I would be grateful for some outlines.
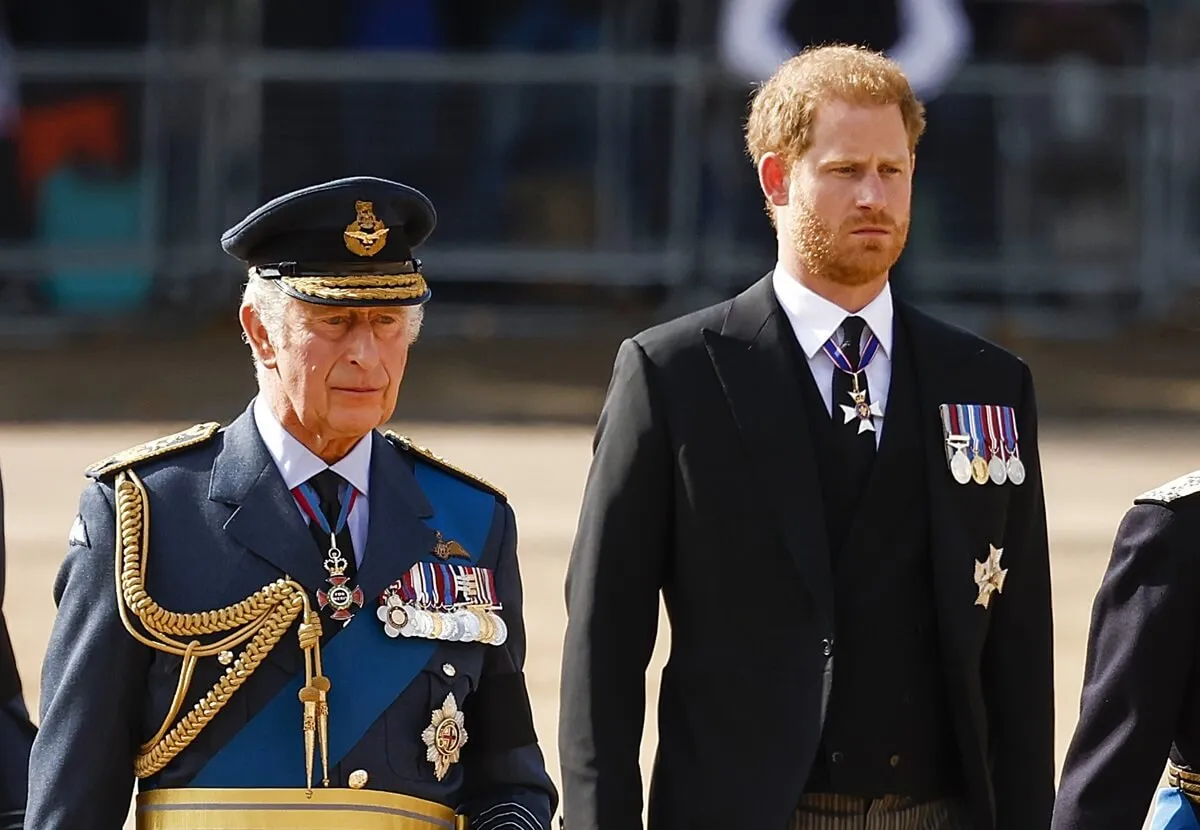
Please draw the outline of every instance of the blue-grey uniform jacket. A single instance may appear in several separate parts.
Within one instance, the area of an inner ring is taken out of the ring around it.
[[[127,466],[141,479],[148,497],[147,593],[158,605],[173,612],[201,612],[237,603],[285,575],[304,587],[310,597],[329,587],[321,555],[261,438],[249,408],[225,429],[193,430],[191,441],[163,439],[91,468],[94,480],[83,492],[70,546],[54,588],[58,611],[44,664],[40,731],[32,750],[27,826],[33,830],[119,830],[129,805],[138,748],[156,735],[175,695],[182,659],[139,643],[124,624],[115,581],[114,475]],[[420,465],[433,465],[491,496],[475,565],[492,569],[508,635],[502,646],[471,642],[421,641],[433,651],[404,686],[390,691],[378,715],[329,771],[331,787],[347,787],[351,772],[366,772],[369,789],[403,794],[451,806],[470,817],[472,830],[548,829],[558,801],[537,742],[523,672],[526,649],[514,514],[504,496],[404,442],[374,431],[370,480],[371,509],[365,554],[356,579],[366,599],[357,619],[345,629],[322,612],[322,651],[329,655],[354,624],[383,625],[376,617],[379,595],[419,561],[435,562],[437,508],[417,480]],[[276,695],[296,696],[285,690],[305,665],[295,626],[195,739],[163,768],[139,781],[139,789],[255,785],[222,779],[235,766],[224,751]],[[457,762],[439,780],[422,735],[450,693],[464,715],[468,739]],[[377,693],[383,657],[363,655],[351,671],[330,677],[330,744],[354,713],[339,714],[338,701]],[[295,731],[263,743],[295,745],[283,766],[263,773],[305,786],[300,704],[295,702]],[[184,715],[227,670],[218,659],[200,659],[183,711]],[[396,656],[415,640],[393,639]]]

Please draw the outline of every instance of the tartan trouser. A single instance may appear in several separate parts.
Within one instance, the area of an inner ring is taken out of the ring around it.
[[[954,800],[942,800],[915,804],[911,799],[896,796],[868,799],[832,794],[808,794],[802,797],[788,830],[973,830],[964,805]]]

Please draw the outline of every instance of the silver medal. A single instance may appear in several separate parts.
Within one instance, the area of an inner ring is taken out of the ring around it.
[[[439,639],[450,641],[454,641],[458,639],[461,632],[461,624],[458,615],[453,613],[445,613],[441,615],[442,619],[442,629],[439,636]]]
[[[460,609],[454,613],[458,621],[458,633],[457,640],[460,642],[470,642],[473,635],[472,623],[478,629],[478,621],[470,612]]]
[[[969,436],[950,434],[946,439],[947,445],[954,451],[949,464],[950,470],[955,481],[960,484],[966,484],[970,482],[972,476],[971,463],[964,450],[969,444]]]
[[[481,624],[479,619],[474,615],[469,612],[463,612],[462,624],[463,630],[461,637],[461,642],[476,642],[480,636],[481,630]]]
[[[1005,463],[1000,459],[998,455],[993,454],[988,464],[989,476],[992,482],[997,485],[1003,485],[1007,479],[1007,471]]]
[[[1014,455],[1009,457],[1007,466],[1008,470],[1008,477],[1011,482],[1016,485],[1020,485],[1024,482],[1026,473],[1024,466],[1019,457]]]
[[[407,618],[405,623],[399,630],[400,635],[409,638],[420,637],[420,629],[418,620],[419,610],[409,607],[407,609]]]
[[[964,485],[970,482],[972,475],[971,465],[967,456],[963,450],[959,449],[956,452],[951,462],[950,467],[953,476],[956,482]]]
[[[434,631],[434,619],[432,613],[424,609],[418,609],[413,613],[416,618],[416,626],[419,637],[426,638],[431,637]]]

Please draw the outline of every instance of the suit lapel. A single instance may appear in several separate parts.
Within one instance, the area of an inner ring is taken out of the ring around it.
[[[250,407],[224,431],[224,443],[213,465],[209,496],[212,500],[232,505],[235,509],[223,527],[238,543],[304,587],[311,597],[319,589],[328,585],[321,557],[294,500],[260,436]]]
[[[972,401],[972,356],[954,350],[931,319],[912,308],[897,303],[897,315],[902,315],[910,340],[918,392],[921,432],[927,477],[934,582],[943,641],[954,649],[954,654],[964,660],[974,650],[972,645],[984,632],[986,618],[974,603],[976,596],[973,561],[987,554],[986,542],[982,540],[973,520],[977,504],[970,496],[987,495],[968,491],[966,487],[979,489],[977,485],[958,485],[948,471],[939,410],[940,404]]]
[[[397,450],[378,433],[373,433],[369,502],[370,508],[367,540],[358,580],[368,606],[375,601],[387,586],[399,579],[414,563],[433,550],[436,540],[435,532],[422,520],[433,514],[433,509],[419,486],[411,469]]]
[[[816,461],[811,442],[810,426],[801,396],[799,372],[808,370],[792,358],[794,334],[776,300],[769,275],[734,299],[720,332],[706,330],[704,334],[710,356],[755,471],[762,497],[771,505],[786,546],[806,580],[816,606],[828,625],[832,626],[834,618],[832,569]]]

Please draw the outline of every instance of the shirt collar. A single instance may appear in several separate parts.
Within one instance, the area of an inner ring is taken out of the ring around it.
[[[256,425],[267,449],[280,472],[289,491],[327,468],[332,469],[353,486],[361,496],[368,496],[372,443],[370,434],[359,440],[350,452],[333,465],[329,465],[313,453],[285,429],[271,410],[264,397],[260,394],[254,401],[253,412]]]
[[[781,263],[777,263],[773,273],[773,287],[780,304],[785,312],[807,357],[811,359],[821,350],[825,342],[830,339],[850,313],[814,292],[788,273]],[[890,358],[893,344],[893,322],[894,312],[890,284],[886,282],[880,294],[858,313],[878,340],[886,356]]]

